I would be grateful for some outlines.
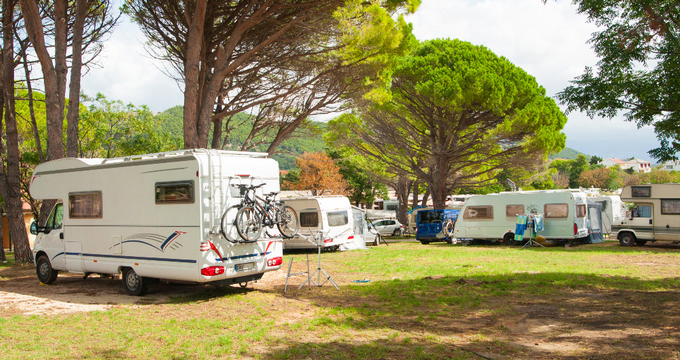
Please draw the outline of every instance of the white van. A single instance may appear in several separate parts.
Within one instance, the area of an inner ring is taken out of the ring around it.
[[[284,239],[284,249],[308,249],[317,248],[317,241],[321,241],[321,246],[329,250],[336,250],[343,244],[354,241],[352,208],[349,199],[344,196],[317,196],[315,197],[287,198],[283,200],[285,204],[290,206],[297,212],[299,227],[298,234],[291,238]],[[322,234],[323,238],[318,240],[318,234]]]
[[[266,184],[259,191],[270,192],[279,191],[278,163],[263,153],[235,152],[199,149],[108,159],[64,158],[37,165],[31,181],[30,192],[35,199],[54,199],[58,201],[46,224],[32,226],[32,232],[37,235],[33,252],[39,281],[48,284],[54,282],[59,271],[78,273],[122,274],[124,288],[132,295],[142,295],[146,289],[147,280],[158,279],[198,282],[244,283],[260,279],[264,272],[280,269],[282,262],[282,243],[280,239],[263,238],[249,244],[222,236],[220,218],[227,208],[240,202],[238,184]]]
[[[632,203],[632,207],[629,211],[626,218],[613,226],[617,238],[622,246],[643,245],[648,241],[666,240],[671,241],[680,241],[680,184],[649,184],[623,187],[620,200],[627,203]]]
[[[460,239],[473,239],[501,241],[507,244],[514,244],[517,215],[541,215],[544,226],[543,230],[537,234],[549,240],[564,242],[587,238],[589,234],[587,197],[585,193],[577,190],[545,190],[543,191],[522,191],[473,196],[466,201],[456,222],[454,230],[455,238]]]

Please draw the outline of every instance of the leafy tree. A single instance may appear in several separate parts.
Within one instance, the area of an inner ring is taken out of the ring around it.
[[[590,166],[592,167],[597,166],[601,161],[602,163],[603,159],[597,156],[592,156],[589,161]]]
[[[434,40],[421,43],[413,53],[401,60],[394,72],[391,88],[391,101],[383,104],[366,104],[356,116],[347,115],[334,120],[332,125],[339,134],[344,134],[341,140],[370,158],[386,163],[388,171],[397,174],[406,174],[429,184],[435,208],[444,208],[446,196],[455,189],[468,186],[483,186],[497,181],[496,177],[505,169],[526,167],[535,164],[535,158],[543,159],[546,153],[555,152],[564,147],[565,135],[560,132],[567,119],[552,100],[530,75],[483,47],[457,40]]]
[[[572,188],[576,188],[580,187],[579,178],[582,172],[588,169],[588,162],[586,156],[580,153],[574,160],[565,160],[559,159],[553,160],[548,167],[555,169],[557,176],[553,177],[553,181],[561,188],[569,187]],[[564,177],[569,180],[565,183]]]
[[[373,162],[368,161],[365,157],[352,153],[351,149],[329,150],[326,152],[335,162],[339,168],[339,171],[347,183],[348,187],[348,199],[357,206],[363,203],[368,207],[372,205],[377,198],[385,198],[387,195],[387,187],[378,180],[385,175],[377,175],[382,172],[379,166]]]
[[[311,190],[313,196],[327,195],[329,194],[344,195],[347,187],[347,184],[340,174],[339,169],[331,158],[327,155],[323,153],[305,153],[297,159],[297,165],[300,170],[299,181],[297,184],[286,184],[287,187],[297,190]]]
[[[576,0],[579,12],[585,14],[603,30],[594,33],[590,41],[600,60],[595,68],[587,67],[582,75],[573,80],[571,85],[558,94],[558,99],[567,104],[568,110],[582,110],[592,117],[597,115],[611,118],[622,111],[627,120],[636,122],[638,126],[653,125],[661,146],[648,152],[658,160],[668,160],[676,158],[675,153],[680,150],[680,67],[680,7],[677,0]]]
[[[125,105],[120,101],[111,101],[100,93],[93,99],[84,96],[84,101],[92,103],[86,110],[82,111],[81,120],[82,129],[79,139],[80,156],[87,157],[101,157],[106,158],[181,149],[181,136],[174,135],[161,129],[159,121],[146,106],[138,107],[131,104]]]
[[[265,0],[243,0],[233,1],[211,0],[180,1],[150,0],[133,0],[125,3],[125,9],[141,27],[157,57],[167,61],[175,70],[185,87],[183,128],[186,148],[207,147],[211,125],[214,131],[213,148],[224,142],[222,130],[230,128],[229,122],[234,115],[252,108],[257,115],[251,137],[268,132],[272,143],[270,152],[303,121],[312,114],[326,111],[344,95],[369,83],[384,81],[389,75],[381,72],[384,63],[390,60],[386,53],[403,51],[402,43],[410,29],[400,16],[396,21],[391,17],[401,12],[414,12],[420,0]]]

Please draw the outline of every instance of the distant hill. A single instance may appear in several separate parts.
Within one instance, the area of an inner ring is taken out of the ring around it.
[[[556,158],[570,160],[576,159],[577,156],[581,154],[585,155],[588,160],[593,156],[585,154],[584,154],[574,149],[567,147],[565,147],[562,151],[556,154],[549,156],[550,159],[558,159]]]
[[[271,157],[278,161],[280,170],[292,170],[296,168],[295,161],[297,157],[305,152],[323,152],[325,145],[320,134],[325,127],[325,123],[320,123],[314,122],[313,125],[318,128],[318,132],[310,130],[299,130],[294,133],[292,137],[285,141],[277,148],[277,153]],[[177,106],[168,109],[157,115],[161,122],[161,126],[168,132],[181,138],[183,133],[183,106]],[[239,148],[251,130],[246,123],[232,130],[230,136],[230,141],[233,148]],[[240,123],[250,115],[244,113],[237,114],[238,122]],[[266,144],[255,149],[255,151],[266,151]]]

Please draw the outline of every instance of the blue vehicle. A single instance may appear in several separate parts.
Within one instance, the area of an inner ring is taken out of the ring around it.
[[[453,243],[454,227],[456,221],[460,210],[454,209],[436,209],[431,210],[419,210],[416,217],[416,239],[423,244],[429,244],[430,242],[443,241],[449,243]]]

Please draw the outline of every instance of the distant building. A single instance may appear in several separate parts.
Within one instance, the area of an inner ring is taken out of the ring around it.
[[[662,169],[669,171],[674,171],[672,170],[679,171],[680,171],[680,160],[670,160],[672,161],[667,161],[662,164]]]
[[[606,167],[611,167],[617,165],[619,165],[622,170],[632,169],[636,172],[641,173],[647,173],[651,172],[652,166],[651,162],[634,158],[629,160],[623,160],[615,158],[609,158],[601,161],[600,164]]]

